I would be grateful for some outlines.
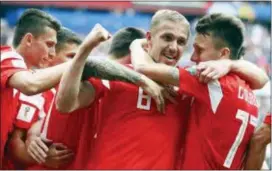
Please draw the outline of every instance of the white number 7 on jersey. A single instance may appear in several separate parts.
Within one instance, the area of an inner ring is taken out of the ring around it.
[[[249,114],[246,112],[238,109],[236,116],[236,118],[242,121],[242,124],[236,137],[234,142],[231,147],[228,153],[224,163],[224,167],[230,168],[231,164],[232,164],[233,160],[238,148],[241,143],[243,138],[248,124],[249,118]]]

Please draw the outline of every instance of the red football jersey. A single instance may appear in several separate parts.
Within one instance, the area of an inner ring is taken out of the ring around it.
[[[4,148],[8,137],[8,133],[11,132],[12,128],[13,121],[15,117],[16,106],[15,102],[16,103],[13,99],[13,88],[8,86],[8,81],[11,76],[17,72],[22,71],[27,69],[27,68],[22,56],[21,56],[17,53],[10,48],[12,47],[5,46],[1,46],[1,139],[0,160],[0,168],[2,168],[2,160],[4,152]]]
[[[34,123],[39,119],[41,119],[46,116],[45,115],[44,110],[45,100],[42,94],[32,95],[34,96],[28,96],[23,94],[16,90],[13,90],[16,92],[15,96],[18,96],[14,99],[18,101],[17,108],[16,118],[14,123],[16,127],[25,129],[29,129],[33,123]]]
[[[95,119],[95,115],[97,108],[97,103],[94,103],[88,107],[77,110],[69,114],[61,114],[56,108],[55,101],[54,99],[50,107],[49,112],[44,122],[42,130],[42,135],[43,137],[56,143],[62,143],[65,145],[75,153],[75,157],[72,162],[58,169],[82,169],[86,168],[86,163],[88,162],[88,158],[92,147],[92,140],[94,136],[95,132],[95,127],[93,120]],[[44,166],[40,165],[35,165],[37,166],[32,166],[27,169],[49,169]],[[102,94],[99,91],[98,94]],[[96,86],[93,84],[94,88]]]
[[[194,98],[192,105],[185,143],[185,149],[183,153],[183,163],[180,169],[184,169],[188,170],[193,169],[209,170],[216,169],[242,169],[244,156],[245,155],[247,146],[254,131],[257,121],[258,110],[255,96],[247,84],[237,76],[233,74],[230,74],[218,80],[212,81],[207,84],[200,83],[197,78],[191,75],[183,69],[180,69],[180,91],[193,96]]]
[[[268,113],[265,118],[264,120],[264,124],[265,123],[269,125],[271,125],[271,115],[272,114]]]
[[[155,103],[150,96],[146,95],[141,88],[131,84],[117,81],[103,81],[100,84],[100,89],[104,89],[105,85],[107,88],[107,94],[102,98],[103,104],[101,108],[98,130],[94,144],[93,150],[90,157],[89,165],[87,169],[174,169],[176,161],[180,150],[182,137],[184,136],[183,132],[183,128],[186,115],[185,109],[188,109],[189,103],[180,103],[179,105],[167,104],[166,109],[166,114],[162,114],[157,111]]]

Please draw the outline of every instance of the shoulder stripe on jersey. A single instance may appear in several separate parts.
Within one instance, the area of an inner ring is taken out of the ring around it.
[[[215,114],[219,104],[221,101],[223,97],[223,94],[221,86],[219,81],[217,80],[215,80],[208,83],[208,88],[210,100],[212,109],[214,113]]]
[[[10,58],[14,58],[24,60],[22,56],[17,53],[13,51],[10,51],[6,52],[2,52],[1,55],[1,62],[5,60],[6,59]]]
[[[22,93],[20,93],[19,100],[25,101],[34,105],[39,109],[41,110],[42,109],[45,102],[45,100],[42,95],[43,94],[39,94],[30,96],[25,95]]]
[[[11,60],[13,66],[17,68],[22,68],[27,69],[27,67],[24,61],[22,60]]]
[[[17,89],[13,89],[13,97],[15,97],[19,91]]]
[[[109,80],[102,80],[103,85],[109,89],[110,89],[110,85]]]
[[[46,140],[48,140],[47,135],[48,130],[49,122],[51,116],[53,105],[54,107],[55,95],[54,98],[53,97],[52,102],[50,106],[49,110],[47,114],[44,122],[45,122],[41,132],[41,137]]]

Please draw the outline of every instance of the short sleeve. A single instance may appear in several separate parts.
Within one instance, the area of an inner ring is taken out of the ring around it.
[[[23,59],[20,55],[15,52],[12,51],[4,52],[1,51],[1,88],[6,88],[7,86],[8,79],[14,74],[17,72],[27,70],[26,64],[25,63]]]
[[[108,92],[110,88],[110,81],[106,80],[103,80],[95,78],[91,78],[87,81],[89,81],[89,83],[91,83],[95,90],[95,98],[96,100],[101,98],[106,95],[107,91]]]
[[[19,102],[18,106],[17,115],[14,123],[16,127],[25,129],[29,129],[33,123],[35,123],[39,118],[39,114],[40,110],[36,107],[30,104],[23,102]]]
[[[43,94],[39,94],[32,96],[27,96],[21,93],[20,93],[18,102],[17,115],[15,121],[15,126],[21,128],[25,129],[29,129],[33,123],[34,123],[39,120],[40,116],[44,113],[44,108],[45,100],[42,95]]]
[[[179,89],[180,93],[188,94],[189,95],[194,97],[199,100],[206,102],[207,101],[208,93],[207,84],[200,83],[198,79],[194,76],[190,74],[191,73],[182,68],[179,68],[179,80],[180,84],[179,85]]]
[[[271,114],[268,113],[265,118],[264,121],[265,124],[271,125]]]

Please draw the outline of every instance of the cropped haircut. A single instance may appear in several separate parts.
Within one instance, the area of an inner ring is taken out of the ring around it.
[[[114,35],[112,39],[111,45],[109,50],[109,54],[114,56],[115,58],[119,59],[130,54],[130,50],[129,47],[132,42],[136,39],[140,39],[145,38],[145,32],[142,30],[137,28],[131,27],[128,27],[121,29],[117,32]]]
[[[57,54],[61,49],[62,51],[62,49],[66,43],[73,43],[79,45],[83,42],[82,41],[77,34],[70,30],[70,29],[64,27],[60,27],[62,28],[57,32],[57,39],[56,50]]]
[[[230,58],[233,59],[240,59],[240,58],[243,53],[242,51],[243,51],[242,47],[244,40],[244,25],[242,21],[238,18],[234,16],[230,16],[225,14],[220,13],[216,13],[214,14],[206,15],[199,20],[196,26],[196,32],[200,34],[213,36],[211,37],[215,38],[214,40],[214,46],[218,49],[224,47],[228,47],[230,50]]]
[[[19,19],[17,23],[15,28],[15,32],[13,42],[13,46],[16,47],[19,45],[22,39],[25,35],[25,34],[30,33],[34,35],[35,37],[39,36],[44,33],[45,29],[45,27],[49,27],[57,31],[61,28],[60,23],[54,18],[50,15],[45,12],[38,9],[35,9],[31,8],[26,10]]]
[[[150,29],[151,32],[153,32],[157,26],[161,23],[165,21],[170,21],[180,23],[185,23],[186,26],[188,30],[187,40],[189,39],[190,33],[190,24],[189,22],[183,15],[176,11],[167,9],[161,9],[163,10],[158,10],[153,16],[151,20]]]

